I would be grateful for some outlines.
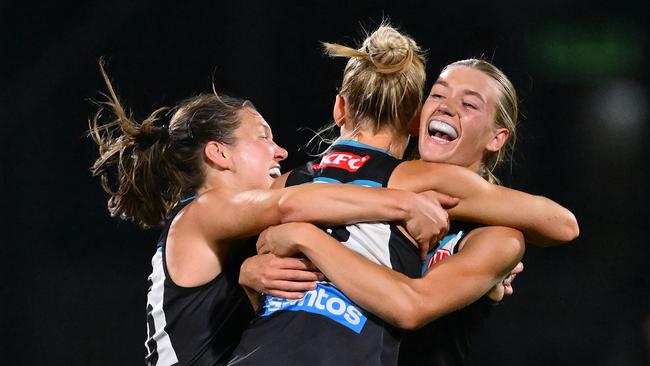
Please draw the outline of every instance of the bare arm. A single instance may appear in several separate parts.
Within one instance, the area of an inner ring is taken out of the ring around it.
[[[292,221],[305,221],[323,224],[341,224],[360,221],[390,220],[403,221],[419,229],[421,234],[418,238],[424,248],[437,239],[446,227],[447,213],[438,206],[433,205],[427,198],[428,193],[416,194],[404,191],[345,185],[321,184],[310,184],[280,189],[248,191],[231,195],[221,190],[210,190],[198,197],[178,214],[172,223],[168,235],[166,255],[169,271],[176,284],[187,287],[202,285],[221,273],[223,263],[229,255],[231,245],[239,239],[252,236],[269,226]],[[444,219],[437,226],[438,232],[432,228],[437,225],[428,215],[431,211],[444,213]]]
[[[322,274],[308,260],[289,257],[279,257],[271,253],[252,256],[248,258],[242,264],[240,269],[239,284],[243,286],[245,290],[252,289],[252,292],[247,291],[249,298],[255,307],[257,307],[258,291],[272,296],[290,299],[298,299],[302,297],[304,292],[312,290],[316,287],[316,283],[324,278]],[[250,294],[254,294],[251,298]]]
[[[304,254],[343,292],[359,305],[398,327],[410,329],[419,327],[439,317],[454,311],[478,299],[506,276],[523,256],[524,244],[522,235],[513,229],[498,227],[489,227],[477,229],[468,234],[463,251],[444,260],[431,269],[420,279],[412,279],[400,273],[373,263],[347,248],[313,225],[301,223],[293,223],[266,230],[257,245],[263,250],[269,249],[279,255],[290,255],[298,251]]]
[[[435,190],[461,199],[457,206],[448,211],[451,219],[478,222],[488,225],[495,225],[511,227],[522,231],[529,242],[542,246],[555,245],[573,240],[579,235],[579,228],[575,217],[569,210],[546,198],[491,184],[470,170],[461,167],[445,164],[429,163],[421,161],[411,161],[400,164],[393,174],[389,183],[389,187],[419,192],[425,190]]]
[[[309,184],[279,189],[248,191],[233,195],[226,194],[217,190],[209,191],[196,199],[191,206],[192,216],[208,240],[214,241],[239,239],[256,235],[268,226],[289,222],[302,221],[325,225],[342,224],[363,221],[405,221],[411,219],[414,214],[414,208],[420,209],[424,205],[423,198],[412,193],[393,189],[370,188],[350,185],[316,184]]]

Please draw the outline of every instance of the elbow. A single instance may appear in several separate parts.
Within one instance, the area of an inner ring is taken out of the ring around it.
[[[389,322],[396,327],[407,330],[415,330],[420,328],[427,323],[427,319],[423,315],[423,307],[417,305],[417,302],[404,301],[400,304],[396,304],[393,314],[394,317]]]
[[[393,325],[394,325],[399,328],[406,330],[416,330],[420,328],[425,324],[415,317],[411,316],[403,316],[399,318],[401,319],[395,321]]]
[[[580,231],[579,226],[577,220],[572,212],[568,212],[565,220],[565,224],[563,225],[562,238],[561,237],[562,242],[570,242],[578,238]]]

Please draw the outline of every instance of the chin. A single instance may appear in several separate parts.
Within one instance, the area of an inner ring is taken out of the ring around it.
[[[451,156],[453,152],[445,146],[441,146],[427,146],[420,149],[420,159],[428,162],[445,163],[449,161]]]

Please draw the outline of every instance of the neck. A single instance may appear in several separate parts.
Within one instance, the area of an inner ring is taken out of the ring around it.
[[[364,144],[380,149],[388,151],[392,155],[400,159],[402,158],[409,140],[408,135],[401,135],[390,132],[380,132],[375,134],[370,131],[359,131],[353,136],[348,136],[342,135],[341,138],[357,141]]]
[[[211,171],[206,174],[205,181],[197,190],[195,195],[199,196],[211,190],[215,189],[219,189],[220,191],[229,192],[232,194],[236,194],[246,189],[242,188],[241,182],[237,182],[233,181],[232,176],[228,171],[223,171],[217,172]]]
[[[479,173],[482,163],[481,161],[477,161],[467,166],[465,166],[469,169],[474,172]]]

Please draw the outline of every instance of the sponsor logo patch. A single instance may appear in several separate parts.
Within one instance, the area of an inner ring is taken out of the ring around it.
[[[465,233],[462,230],[458,232],[446,235],[439,243],[436,249],[428,253],[427,259],[423,265],[422,270],[422,275],[432,266],[450,256],[453,255],[457,245],[459,244]]]
[[[437,263],[450,256],[451,256],[451,251],[445,248],[441,248],[432,253],[426,267],[428,268]]]
[[[357,333],[361,333],[367,319],[363,311],[336,288],[328,284],[318,283],[316,289],[306,292],[302,299],[294,300],[283,299],[271,296],[267,296],[264,303],[262,316],[269,316],[279,311],[303,311],[322,315],[333,320]]]
[[[342,169],[346,170],[350,172],[355,172],[365,164],[371,157],[368,155],[362,157],[358,155],[346,152],[334,152],[324,156],[319,164],[314,164],[311,166],[315,169],[320,169],[326,167],[330,167]]]

